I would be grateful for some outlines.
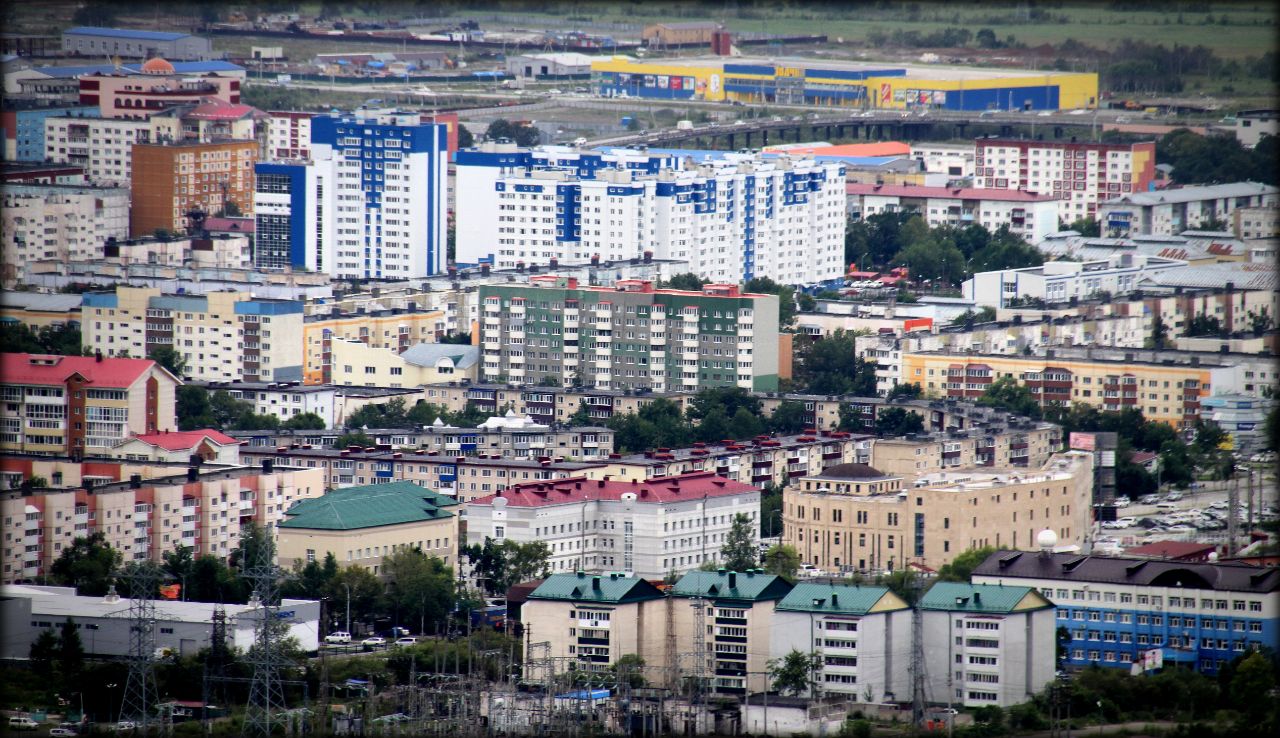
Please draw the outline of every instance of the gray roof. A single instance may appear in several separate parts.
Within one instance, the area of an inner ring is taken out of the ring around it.
[[[1251,182],[1238,182],[1215,185],[1192,186],[1129,194],[1103,203],[1103,205],[1118,204],[1130,204],[1142,206],[1187,202],[1211,199],[1245,197],[1279,193],[1280,189],[1274,186]]]
[[[0,291],[0,308],[16,308],[56,312],[66,312],[80,309],[82,300],[81,295],[77,294],[49,294],[30,292]]]
[[[127,617],[131,599],[122,597],[114,602],[108,602],[106,598],[75,595],[75,587],[64,587],[29,585],[4,585],[0,590],[0,598],[25,598],[31,600],[31,611],[33,615],[40,615],[56,619],[59,624],[67,617],[78,618]],[[159,622],[207,623],[211,620],[216,603],[156,600],[156,617]],[[230,619],[247,616],[260,608],[254,606],[237,604],[221,605]],[[303,604],[311,601],[285,598],[281,604]]]
[[[477,362],[479,357],[479,347],[472,345],[429,343],[421,343],[411,347],[400,354],[401,358],[411,364],[418,366],[435,366],[438,361],[443,358],[449,358],[453,360],[455,368],[464,369],[469,368]]]
[[[1251,263],[1236,262],[1201,265],[1178,269],[1163,270],[1146,275],[1146,279],[1154,284],[1169,287],[1219,288],[1230,282],[1237,290],[1280,290],[1280,277],[1272,265],[1265,263]]]
[[[974,570],[973,575],[1011,580],[1026,579],[1049,579],[1085,583],[1090,582],[1175,587],[1221,591],[1264,593],[1280,591],[1280,568],[1230,563],[1189,563],[1177,561],[1162,561],[1143,558],[1094,556],[1071,553],[1042,553],[999,551],[992,554]]]
[[[868,465],[859,463],[844,463],[827,467],[814,478],[831,479],[874,480],[896,478]]]

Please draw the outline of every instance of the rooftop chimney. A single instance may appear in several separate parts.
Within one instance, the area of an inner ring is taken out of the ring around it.
[[[728,585],[730,589],[736,588],[736,572],[730,571],[728,574]]]
[[[140,489],[142,481],[142,475],[138,474],[134,474],[130,476],[129,484],[131,489]]]
[[[262,460],[262,470],[264,474],[269,474],[273,472],[273,460],[268,458]]]
[[[192,466],[187,469],[187,482],[194,482],[198,481],[199,474],[199,470],[196,466]]]

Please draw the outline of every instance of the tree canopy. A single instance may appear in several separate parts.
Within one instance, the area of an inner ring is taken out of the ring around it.
[[[749,568],[756,568],[758,561],[758,552],[754,528],[751,523],[750,517],[742,513],[735,515],[729,532],[727,533],[720,551],[721,564],[726,568],[733,571],[743,571]]]
[[[1251,181],[1274,185],[1278,182],[1275,167],[1277,149],[1276,136],[1264,136],[1254,149],[1246,149],[1234,135],[1218,133],[1202,135],[1185,128],[1171,131],[1156,141],[1156,158],[1158,163],[1172,165],[1172,178],[1180,184],[1212,184],[1245,181]]]
[[[76,324],[58,324],[42,326],[35,330],[22,323],[5,321],[0,324],[0,344],[6,352],[23,353],[39,353],[63,355],[81,355],[83,351],[81,330]]]
[[[87,537],[76,537],[71,545],[65,548],[52,565],[50,571],[55,581],[62,586],[76,587],[78,594],[88,596],[103,596],[108,592],[117,568],[122,562],[122,555],[108,544],[102,532],[95,532]]]
[[[825,337],[802,335],[795,336],[793,373],[796,392],[826,395],[851,395],[867,397],[877,396],[875,365],[858,357],[856,349],[856,334],[838,330]]]
[[[538,145],[541,140],[541,132],[536,127],[521,123],[513,123],[505,119],[496,119],[486,128],[485,137],[490,140],[495,140],[503,138],[508,139],[522,147],[530,147]]]

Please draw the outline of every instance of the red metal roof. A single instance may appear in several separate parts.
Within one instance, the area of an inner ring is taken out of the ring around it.
[[[880,196],[1003,201],[1032,202],[1051,201],[1053,197],[1045,195],[1038,195],[1025,191],[990,188],[954,188],[931,186],[901,185],[882,185],[859,183],[847,183],[846,188],[847,195],[876,195]]]
[[[268,117],[267,114],[249,105],[239,104],[226,102],[216,98],[204,98],[201,103],[192,108],[184,117],[200,120],[236,120],[248,117]]]
[[[213,232],[235,232],[252,234],[255,230],[255,219],[251,217],[222,217],[212,216],[205,219],[204,224],[204,229]]]
[[[171,451],[182,450],[193,448],[206,438],[219,445],[238,445],[242,443],[216,430],[207,429],[193,431],[161,432],[137,435],[135,438],[145,443]]]
[[[1125,554],[1178,560],[1183,559],[1207,559],[1208,555],[1216,550],[1216,545],[1210,544],[1182,541],[1159,541],[1125,549]]]
[[[597,500],[614,501],[621,500],[624,493],[636,493],[636,501],[642,503],[666,503],[748,493],[759,490],[753,486],[719,477],[714,472],[706,471],[667,477],[655,477],[642,482],[591,480],[584,477],[519,484],[492,495],[473,500],[469,506],[490,505],[500,495],[510,507],[535,507]]]
[[[0,376],[7,385],[39,385],[48,386],[63,385],[72,374],[79,373],[90,383],[98,387],[128,388],[157,363],[149,359],[104,358],[99,360],[94,357],[66,356],[20,353],[3,353],[0,362]]]

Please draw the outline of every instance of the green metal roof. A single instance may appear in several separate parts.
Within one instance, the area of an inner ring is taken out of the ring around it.
[[[662,591],[642,578],[617,574],[588,574],[579,572],[574,574],[553,574],[528,595],[528,599],[538,599],[620,604],[663,598]]]
[[[1034,588],[1023,586],[984,585],[950,582],[937,582],[926,592],[920,603],[921,609],[982,613],[1008,613],[1054,607]]]
[[[876,586],[835,585],[812,583],[800,583],[777,605],[776,610],[822,613],[832,613],[862,615],[872,611],[888,611],[908,609],[909,605],[886,587]]]
[[[675,596],[688,597],[700,596],[715,599],[724,599],[746,601],[756,601],[779,600],[786,596],[793,586],[780,576],[759,572],[723,572],[691,571],[683,576],[671,589],[670,593]]]
[[[414,522],[422,522],[451,517],[453,513],[444,509],[458,504],[456,500],[409,482],[402,481],[383,484],[343,488],[331,491],[320,497],[297,501],[285,514],[289,517],[277,525],[284,528],[339,530],[351,530]]]

